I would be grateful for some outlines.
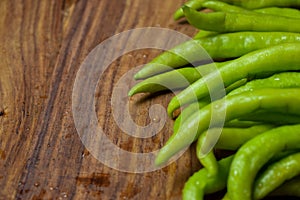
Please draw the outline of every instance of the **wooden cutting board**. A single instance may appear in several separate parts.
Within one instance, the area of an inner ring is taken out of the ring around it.
[[[156,0],[104,0],[100,1],[68,0],[47,1],[33,0],[18,1],[14,0],[2,0],[0,4],[0,155],[0,199],[141,199],[180,199],[184,183],[193,172],[201,167],[196,159],[193,147],[185,152],[178,160],[163,168],[153,172],[137,173],[122,172],[105,165],[93,156],[82,143],[75,127],[72,110],[72,92],[76,74],[84,60],[91,50],[106,39],[118,33],[135,28],[152,27],[170,28],[190,36],[195,34],[196,30],[182,21],[178,23],[173,20],[172,14],[185,1],[181,0],[166,1]],[[163,129],[154,136],[146,139],[135,138],[125,134],[118,126],[112,114],[111,103],[112,90],[124,74],[135,67],[147,63],[162,51],[155,49],[140,49],[126,54],[114,61],[102,76],[95,93],[95,107],[99,123],[110,140],[119,147],[130,152],[148,152],[159,149],[166,141],[172,132],[173,120],[167,119]],[[166,107],[173,94],[162,94],[155,96],[149,96],[142,94],[129,99],[132,120],[137,124],[144,126],[150,123],[152,119],[148,116],[150,105],[159,104]],[[127,162],[128,165],[143,165],[144,163]],[[132,85],[136,83],[132,79],[127,85]],[[111,155],[106,153],[107,159],[111,159]]]

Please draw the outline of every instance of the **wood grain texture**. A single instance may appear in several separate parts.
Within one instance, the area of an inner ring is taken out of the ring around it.
[[[94,0],[86,1],[82,0],[50,1],[28,0],[21,1],[11,0],[0,1],[0,161],[0,199],[180,199],[183,184],[192,173],[200,167],[195,158],[194,151],[190,150],[174,163],[158,171],[141,174],[125,173],[106,167],[89,153],[81,142],[75,128],[71,109],[73,84],[80,65],[91,50],[104,40],[117,33],[139,27],[163,27],[173,29],[191,36],[195,33],[195,29],[185,24],[179,24],[172,19],[172,13],[185,1],[181,0],[168,1],[150,0],[139,1],[135,0],[109,0],[98,1]],[[97,102],[96,106],[99,122],[104,128],[105,132],[115,144],[128,151],[138,152],[142,149],[148,151],[161,147],[172,132],[172,120],[167,121],[164,129],[155,137],[141,141],[127,136],[117,127],[111,114],[110,98],[112,89],[121,77],[128,71],[134,67],[148,62],[160,52],[156,50],[139,50],[126,55],[114,62],[105,73],[107,81],[100,81],[104,84],[99,86],[96,93]],[[142,125],[148,124],[151,120],[148,116],[148,109],[153,103],[158,103],[166,107],[172,95],[168,94],[150,98],[139,96],[133,98],[131,107],[133,120]],[[146,99],[138,104],[138,108],[133,108],[140,97]]]

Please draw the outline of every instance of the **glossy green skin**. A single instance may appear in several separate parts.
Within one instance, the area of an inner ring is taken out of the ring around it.
[[[205,193],[206,194],[213,193],[221,190],[225,188],[231,162],[232,162],[233,156],[229,156],[229,157],[223,159],[218,162],[218,167],[219,171],[218,172],[215,176],[211,176],[207,170],[206,168],[201,169],[197,172],[193,174],[185,184],[184,188],[183,189],[183,200],[199,200],[203,199]]]
[[[236,150],[244,144],[244,143],[258,135],[275,127],[274,125],[268,124],[263,124],[261,125],[256,125],[246,128],[224,128],[222,129],[222,133],[216,144],[215,148],[218,149],[232,150]],[[203,135],[201,134],[200,138]]]
[[[176,134],[178,131],[180,127],[184,122],[187,119],[196,111],[206,106],[210,103],[209,100],[204,100],[202,101],[196,102],[192,104],[191,104],[184,109],[183,110],[179,116],[176,119],[173,126],[173,134]]]
[[[194,61],[200,61],[208,57],[201,52],[202,46],[212,59],[221,58],[235,58],[256,50],[272,46],[283,43],[287,43],[300,42],[300,34],[295,33],[277,32],[272,32],[272,35],[268,32],[241,32],[239,33],[229,33],[207,37],[195,40],[188,41],[177,46],[172,49],[161,54],[155,58],[149,63],[143,67],[140,71],[135,74],[135,79],[144,79],[152,76],[169,70],[173,68],[177,68],[185,65],[189,63],[185,58],[189,58],[189,60]],[[169,66],[167,68],[161,66]]]
[[[186,107],[176,119],[173,126],[173,130],[174,134],[176,133],[183,122],[191,115],[198,110],[207,105],[211,102],[210,101],[207,97],[207,99],[203,99],[202,101],[195,102]],[[246,83],[246,79],[242,79],[232,84],[225,89],[226,93],[231,91],[235,89],[240,87]]]
[[[217,12],[205,13],[199,12],[186,6],[182,8],[184,12],[186,18],[189,23],[195,27],[199,29],[208,30],[206,31],[227,32],[252,31],[272,32],[273,31],[291,32],[300,33],[300,19],[280,16],[270,14],[266,14],[253,12],[240,12],[242,13],[234,12]]]
[[[226,113],[225,122],[242,117],[259,110],[273,111],[279,109],[286,109],[286,114],[300,114],[300,89],[259,89],[252,91],[246,92],[239,94],[225,97],[225,102],[223,99],[215,101],[194,113],[186,120],[182,124],[176,134],[173,134],[165,145],[160,151],[156,158],[156,164],[159,165],[165,162],[178,152],[188,146],[199,137],[201,133],[209,128],[209,126],[213,127],[219,125],[224,119],[220,116],[215,116],[214,121],[211,122],[211,116],[213,109],[217,109],[219,113]]]
[[[198,9],[202,8],[202,3],[206,1],[207,0],[190,0],[183,5],[185,5],[194,9]],[[184,14],[182,8],[179,8],[179,9],[175,11],[174,16],[173,16],[175,20],[177,20],[184,16]]]
[[[225,2],[237,6],[248,9],[254,9],[272,7],[300,7],[300,1],[298,0],[288,0],[290,1],[284,0],[271,0],[273,1],[267,0],[244,0],[240,1],[226,0],[220,0],[220,2]],[[187,2],[184,5],[194,9],[197,10],[203,8],[203,3],[207,1],[208,0],[191,0]],[[179,8],[174,14],[174,19],[177,20],[184,16],[184,14],[182,8]]]
[[[209,175],[212,176],[216,176],[219,170],[218,169],[218,164],[217,159],[216,159],[213,151],[210,151],[207,155],[203,156],[201,153],[201,148],[205,141],[205,138],[207,134],[207,132],[203,133],[202,133],[198,139],[196,149],[196,153],[197,157],[201,164],[201,165],[207,169]],[[222,134],[219,136],[222,137]],[[223,130],[221,130],[222,132],[223,134]],[[213,131],[212,129],[211,131]]]
[[[248,79],[262,73],[270,72],[273,73],[300,69],[300,61],[299,57],[300,53],[300,44],[296,43],[286,43],[254,51],[243,56],[231,62],[224,66],[215,73],[211,73],[195,82],[184,90],[175,96],[170,102],[168,106],[168,113],[171,118],[173,114],[173,111],[182,106],[202,98],[207,97],[209,93],[216,92],[216,88],[220,87],[217,80],[219,80],[221,75],[223,83],[225,87],[235,82],[244,78]],[[208,88],[207,83],[211,83],[210,86],[210,91]],[[197,98],[196,100],[195,95]]]
[[[258,79],[250,81],[244,85],[230,92],[228,95],[233,95],[241,93],[246,91],[250,91],[254,89],[265,88],[299,88],[300,86],[300,73],[298,72],[283,72],[281,73],[275,74],[269,77],[261,79]]]
[[[255,10],[255,12],[267,14],[271,14],[276,15],[290,17],[296,18],[300,18],[300,11],[296,9],[290,8],[283,8],[273,7],[269,7],[271,8],[266,8]]]
[[[290,155],[278,161],[273,164],[269,165],[267,169],[261,174],[259,176],[255,181],[254,186],[253,198],[256,199],[261,199],[268,195],[269,193],[278,187],[286,181],[300,174],[300,153],[296,153],[291,155]]]
[[[205,1],[207,2],[203,2],[202,5],[204,7],[210,9],[214,11],[218,11],[231,12],[253,12],[244,8],[232,5],[219,1]]]
[[[290,8],[283,8],[273,7],[258,9],[254,10],[250,10],[240,7],[232,5],[219,1],[206,1],[202,3],[202,5],[203,7],[208,8],[214,11],[234,12],[253,13],[253,11],[259,13],[276,15],[277,16],[281,16],[293,18],[300,18],[300,11],[296,9]]]
[[[282,185],[277,189],[270,194],[273,196],[293,196],[300,197],[300,189],[299,191],[300,185],[300,176],[297,177],[292,179],[293,180],[288,181]]]
[[[263,8],[276,6],[274,7],[300,7],[300,0],[261,0],[237,0],[239,1],[231,0],[221,0],[228,3],[231,3],[235,5],[243,7],[243,8],[252,9]]]
[[[294,125],[292,126],[284,126],[274,129],[273,129],[255,137],[242,146],[237,152],[234,159],[231,164],[227,186],[228,197],[232,200],[249,200],[253,199],[252,191],[254,180],[259,170],[275,155],[280,152],[288,150],[300,148],[300,135],[299,131],[300,129],[300,125]]]

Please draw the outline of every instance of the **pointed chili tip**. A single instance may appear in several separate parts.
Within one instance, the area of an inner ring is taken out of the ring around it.
[[[176,10],[173,16],[174,20],[178,20],[184,16],[184,14],[182,8],[178,8],[180,9]]]
[[[154,163],[156,167],[158,167],[164,164],[164,162],[162,162],[162,160],[158,157],[156,157],[155,162],[156,163]]]
[[[137,72],[134,76],[135,81],[136,80],[139,80],[143,78],[140,73],[141,72]]]
[[[158,167],[163,165],[167,162],[165,153],[164,152],[164,147],[163,147],[156,156],[154,163],[156,167],[157,166]]]
[[[135,93],[135,91],[133,87],[128,93],[128,95],[127,93],[128,97],[130,97],[134,95]]]
[[[174,117],[173,113],[175,109],[179,107],[179,103],[177,97],[176,99],[176,95],[169,103],[167,110],[168,116],[173,119],[174,119]]]

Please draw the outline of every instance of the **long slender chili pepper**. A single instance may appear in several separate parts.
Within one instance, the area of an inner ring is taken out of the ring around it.
[[[228,95],[233,95],[241,93],[246,91],[250,91],[254,89],[265,88],[299,88],[300,86],[300,73],[298,72],[283,72],[281,73],[275,74],[269,77],[263,79],[259,79],[253,80],[238,88],[230,92]]]
[[[151,77],[137,84],[133,87],[131,89],[128,93],[129,96],[131,96],[138,93],[147,92],[153,93],[155,92],[167,90],[173,90],[187,87],[189,85],[202,77],[201,73],[204,69],[208,74],[208,71],[217,69],[229,62],[219,63],[215,62],[195,67],[197,68],[191,67],[182,68],[180,69],[171,71]]]
[[[300,104],[298,104],[300,97],[299,95],[300,89],[259,89],[253,91],[245,92],[235,95],[229,96],[219,100],[215,101],[192,114],[180,127],[177,133],[172,135],[166,144],[160,151],[156,158],[156,164],[159,165],[166,161],[179,151],[188,146],[199,137],[199,134],[208,129],[209,126],[214,127],[225,121],[226,122],[236,119],[262,109],[271,111],[280,108],[285,108],[287,114],[300,114]],[[218,113],[226,113],[225,119],[219,115],[211,121],[212,113],[215,108]],[[201,151],[206,153],[210,150],[212,146],[207,146]],[[217,138],[213,138],[206,144],[217,142]]]
[[[184,5],[183,10],[186,18],[190,24],[199,29],[202,29],[210,31],[223,32],[253,31],[264,31],[268,32],[275,31],[291,32],[300,33],[300,19],[273,15],[269,14],[258,13],[252,12],[254,13],[221,12],[217,12],[207,13],[199,12],[188,7]]]
[[[175,134],[178,130],[181,124],[192,114],[196,111],[209,104],[210,102],[211,101],[207,98],[208,99],[202,99],[204,100],[193,103],[185,108],[176,119],[174,123],[174,127],[173,130]],[[225,88],[225,90],[227,93],[231,91],[240,87],[245,84],[247,80],[246,79],[242,79],[232,84]]]
[[[273,7],[258,9],[254,10],[250,10],[240,7],[228,4],[224,2],[218,1],[206,1],[202,3],[202,7],[204,7],[210,9],[214,11],[235,12],[247,13],[251,13],[254,14],[254,12],[259,13],[276,15],[277,16],[282,16],[292,18],[300,18],[300,11],[296,9],[290,8],[283,8]]]
[[[229,157],[223,159],[218,162],[218,165],[219,171],[217,175],[213,176],[210,175],[206,168],[204,168],[197,172],[193,174],[185,184],[184,188],[183,189],[183,200],[199,200],[203,199],[205,193],[206,194],[212,193],[218,191],[219,191],[225,188],[231,162],[232,162],[233,156],[229,156]]]
[[[219,71],[215,73],[211,73],[195,82],[187,88],[175,96],[170,102],[168,106],[168,112],[169,116],[172,116],[174,110],[188,103],[195,101],[195,96],[199,99],[207,97],[209,93],[215,92],[215,88],[219,88],[219,86],[215,80],[219,80],[220,75],[225,87],[241,79],[250,77],[261,73],[270,72],[272,73],[293,70],[300,70],[300,60],[297,58],[300,54],[300,44],[294,43],[286,43],[255,51],[247,54],[235,60],[222,67]],[[208,88],[207,84],[210,83],[209,88]],[[279,56],[281,58],[278,61]]]
[[[155,58],[149,63],[143,67],[140,71],[135,74],[135,79],[142,79],[147,78],[152,76],[169,70],[173,68],[177,68],[186,65],[190,61],[193,62],[206,60],[207,58],[202,51],[202,47],[208,53],[210,57],[214,59],[219,58],[235,58],[256,50],[272,46],[279,44],[286,43],[300,42],[300,34],[296,33],[278,32],[239,32],[235,33],[229,33],[207,37],[195,40],[188,41],[175,47],[169,51],[166,51]],[[168,68],[162,67],[160,66],[168,66]],[[189,61],[187,59],[185,58],[189,58]]]
[[[276,154],[282,151],[300,148],[300,142],[299,131],[300,125],[294,125],[292,126],[284,126],[277,128],[273,129],[262,134],[257,136],[242,146],[237,152],[232,162],[228,178],[227,190],[229,198],[233,200],[252,200],[252,189],[255,177],[262,166]]]
[[[286,157],[278,161],[273,164],[269,165],[267,169],[259,175],[259,177],[255,179],[253,197],[255,199],[261,199],[263,198],[272,191],[278,187],[284,182],[300,174],[300,152],[293,154]]]
[[[233,5],[248,9],[255,9],[271,7],[300,7],[300,1],[298,0],[289,0],[291,1],[283,0],[245,0],[241,1],[227,0],[220,0],[221,2],[225,2]],[[203,3],[207,1],[208,0],[191,0],[187,2],[184,5],[192,8],[196,10],[199,9],[203,8]],[[184,16],[183,10],[182,7],[175,12],[174,17],[175,20],[179,19]]]

